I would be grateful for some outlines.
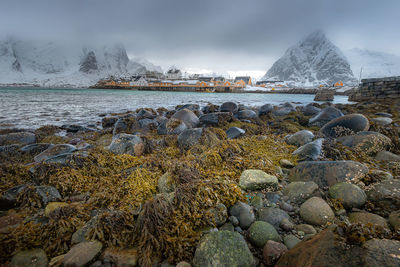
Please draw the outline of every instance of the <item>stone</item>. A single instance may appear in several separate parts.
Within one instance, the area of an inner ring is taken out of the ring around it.
[[[362,207],[365,203],[367,199],[367,197],[365,193],[361,188],[356,185],[348,183],[343,182],[341,183],[337,183],[329,188],[329,196],[330,198],[340,200],[343,205],[346,209],[358,208]]]
[[[375,239],[371,239],[364,243],[363,248],[367,251],[364,255],[364,259],[365,265],[359,265],[362,266],[370,267],[379,266],[400,266],[400,253],[399,255],[400,247],[400,241],[396,240],[380,239],[373,238]]]
[[[292,145],[299,146],[299,147],[311,142],[313,140],[314,136],[314,135],[311,131],[307,130],[302,130],[286,137],[285,139],[287,144]]]
[[[24,185],[19,185],[9,189],[7,191],[3,192],[1,196],[0,197],[0,210],[7,210],[12,208],[15,207],[17,200],[17,198],[18,194],[22,192],[27,186],[28,185],[22,184]]]
[[[369,121],[364,115],[360,114],[348,114],[350,115],[345,115],[332,120],[324,125],[319,131],[327,137],[335,138],[346,135],[349,135],[364,131],[368,131],[369,127]]]
[[[275,116],[285,116],[291,113],[296,111],[295,107],[293,105],[289,103],[285,103],[284,105],[278,107],[272,111],[272,114]]]
[[[237,113],[237,118],[240,120],[246,120],[253,119],[258,117],[256,112],[255,112],[252,110],[242,110],[238,112]]]
[[[156,116],[156,112],[154,110],[150,109],[145,109],[143,108],[139,110],[136,115],[138,120],[146,118],[149,119],[154,119]]]
[[[242,172],[241,177],[240,175],[239,186],[244,190],[253,190],[264,189],[268,187],[273,186],[274,187],[278,185],[278,180],[276,176],[270,175],[260,170],[253,169],[249,169]]]
[[[360,163],[352,161],[306,161],[298,164],[295,168],[291,169],[291,171],[288,177],[289,181],[313,181],[321,188],[331,186],[339,182],[353,181],[354,182],[358,181],[365,177],[368,173],[368,168],[364,165]]]
[[[231,112],[214,112],[212,113],[208,113],[203,115],[199,117],[199,122],[200,120],[201,125],[208,126],[213,126],[220,127],[227,124],[228,123],[233,121],[233,116]]]
[[[278,208],[270,207],[266,208],[263,208],[258,211],[257,216],[257,220],[260,221],[268,222],[269,223],[275,227],[275,229],[279,230],[282,219],[286,219],[290,220],[290,217],[287,212],[284,211]]]
[[[306,224],[298,224],[300,225],[295,225],[294,229],[298,232],[300,232],[300,231],[307,235],[313,235],[317,233],[315,229],[312,225]]]
[[[355,135],[344,136],[336,139],[344,145],[349,147],[358,149],[362,151],[371,156],[376,155],[378,152],[389,149],[392,143],[390,139],[386,136],[380,133],[375,132],[371,131],[363,131],[365,132],[360,132]]]
[[[221,203],[219,203],[214,207],[208,210],[208,213],[211,214],[212,221],[210,222],[212,223],[216,222],[215,223],[217,227],[222,226],[226,221],[228,217],[228,213],[227,209],[225,205]]]
[[[87,242],[83,242],[73,246],[69,251],[65,254],[63,262],[63,266],[68,267],[76,267],[85,266],[94,261],[101,252],[103,246],[101,242],[97,241],[89,241]]]
[[[113,153],[118,155],[123,154],[129,154],[135,156],[140,156],[144,153],[145,145],[143,141],[139,136],[130,134],[121,133],[114,136],[111,143],[107,148],[109,151]]]
[[[376,160],[381,161],[396,162],[400,162],[400,156],[396,154],[392,153],[388,151],[379,151],[375,157]]]
[[[220,231],[216,232],[213,232],[206,235],[201,239],[196,249],[193,261],[193,266],[196,267],[231,266],[237,266],[250,267],[255,266],[255,260],[244,239],[239,233],[227,231]]]
[[[175,108],[177,111],[184,109],[187,109],[193,111],[199,110],[200,108],[201,107],[197,104],[184,104],[186,105],[178,106]]]
[[[89,241],[91,241],[86,239],[86,234],[91,230],[92,230],[96,223],[98,218],[97,214],[96,216],[92,217],[89,221],[85,223],[85,225],[80,228],[72,235],[71,240],[71,244],[73,245],[84,242]]]
[[[285,245],[289,250],[293,248],[296,245],[302,241],[294,235],[291,234],[286,236],[283,239],[283,241]]]
[[[296,166],[290,161],[286,159],[281,159],[279,162],[282,167],[285,168],[291,169],[292,168]]]
[[[12,258],[9,266],[12,267],[47,267],[48,263],[48,259],[43,249],[41,249],[35,248],[37,249],[25,250],[27,251],[22,251],[14,255]]]
[[[228,220],[231,222],[234,227],[238,226],[239,225],[239,221],[237,217],[233,216],[229,216]]]
[[[372,213],[366,212],[352,212],[354,213],[350,213],[348,217],[350,222],[356,224],[354,223],[359,223],[365,225],[369,223],[380,226],[386,228],[388,228],[388,225],[385,219],[382,217],[378,215]]]
[[[158,180],[157,188],[159,193],[167,193],[167,194],[175,191],[175,185],[169,172],[167,172],[161,176]]]
[[[241,228],[246,229],[255,221],[255,217],[252,207],[247,204],[239,201],[229,209],[229,211],[230,215],[234,216],[239,220],[239,224]]]
[[[185,130],[188,129],[187,125],[181,120],[172,118],[171,119],[161,122],[157,129],[157,133],[160,135],[177,135],[181,133]]]
[[[188,109],[182,109],[178,111],[170,118],[177,119],[178,119],[182,121],[186,124],[188,128],[195,128],[200,123],[199,119],[196,114],[192,111]]]
[[[372,182],[380,182],[385,180],[389,180],[393,179],[393,175],[390,173],[385,171],[379,170],[371,170],[370,172],[370,176],[372,180]]]
[[[312,126],[316,126],[321,127],[323,126],[330,121],[336,118],[343,116],[343,113],[338,109],[334,107],[329,106],[329,107],[324,108],[319,114],[309,119],[309,125]]]
[[[375,115],[383,117],[389,118],[393,117],[393,115],[389,113],[383,112],[378,112],[376,113],[375,114]]]
[[[230,102],[226,102],[222,104],[219,109],[220,112],[229,112],[234,113],[238,112],[239,107],[236,103]]]
[[[31,155],[36,155],[40,153],[53,146],[54,146],[53,144],[43,143],[37,143],[33,144],[27,145],[21,148],[20,151],[27,153]]]
[[[296,203],[301,204],[316,193],[318,190],[318,186],[315,182],[311,181],[307,182],[293,182],[286,186],[283,190],[283,194],[288,197],[290,201]]]
[[[132,127],[135,127],[137,123],[137,116],[133,114],[129,114],[125,116],[120,118],[115,122],[113,130],[113,135],[119,134],[122,133],[131,133],[132,131]]]
[[[294,225],[289,219],[285,218],[280,222],[280,223],[279,227],[284,230],[286,231],[290,231],[293,230],[294,226]]]
[[[34,157],[35,162],[42,162],[51,158],[61,155],[65,154],[69,154],[77,150],[78,149],[74,146],[69,144],[58,144],[48,148],[39,154]]]
[[[138,121],[138,128],[133,131],[134,133],[138,132],[139,133],[146,133],[150,131],[155,130],[158,128],[159,124],[158,122],[152,119],[148,119],[146,118]]]
[[[335,217],[335,216],[332,210],[328,204],[322,199],[318,197],[312,197],[303,203],[300,207],[300,215],[303,220],[308,223],[315,225],[324,225],[328,222],[332,222]]]
[[[317,107],[316,107],[311,103],[309,104],[308,104],[302,108],[302,111],[305,116],[312,116],[316,115],[321,112],[321,109]]]
[[[400,179],[393,179],[391,180],[385,180],[381,182],[374,184],[367,189],[366,192],[369,201],[372,201],[377,206],[390,210],[395,210],[400,209]]]
[[[9,215],[1,216],[0,219],[0,234],[6,234],[11,233],[12,229],[19,225],[23,220],[24,219],[17,214],[11,214]]]
[[[15,144],[28,145],[36,142],[36,137],[34,133],[28,132],[14,132],[16,133],[12,133],[4,134],[0,135],[0,146]]]
[[[395,231],[400,231],[400,210],[392,212],[389,216],[389,223]]]
[[[320,138],[312,142],[306,144],[300,147],[292,153],[294,155],[299,157],[299,161],[308,161],[315,160],[320,156],[322,149],[322,144],[324,139]]]
[[[280,236],[274,227],[270,224],[266,222],[262,221],[255,221],[250,227],[248,231],[249,233],[248,237],[251,243],[260,248],[264,247],[264,246],[268,240],[281,241],[281,237]]]
[[[270,266],[271,266],[283,255],[288,251],[287,247],[281,243],[270,240],[265,244],[265,245],[263,249],[263,258],[266,263]]]
[[[106,116],[108,117],[103,117],[102,120],[102,127],[105,128],[110,128],[114,127],[115,123],[117,122],[118,118],[117,116]]]
[[[378,117],[376,118],[372,118],[371,121],[372,121],[378,125],[382,126],[386,126],[392,123],[393,120],[391,118],[385,117]]]
[[[113,266],[118,267],[133,267],[138,265],[139,254],[137,248],[122,249],[114,248],[106,248],[104,252],[101,257],[104,260],[112,262]]]
[[[229,128],[226,132],[227,138],[230,139],[234,139],[244,135],[245,134],[245,130],[242,129],[237,127],[233,127]]]
[[[234,225],[233,227],[232,223],[228,222],[224,224],[219,228],[219,231],[225,231],[223,230],[227,231],[231,231],[234,232]]]
[[[66,206],[68,206],[68,203],[62,202],[49,202],[46,207],[44,212],[45,216],[49,216],[51,212],[58,208]]]
[[[194,128],[190,129],[187,129],[182,132],[178,137],[178,144],[181,149],[189,149],[193,146],[197,144],[200,140],[201,137],[203,133],[203,129],[201,128]]]
[[[257,210],[263,207],[264,207],[264,202],[261,196],[255,195],[257,196],[255,196],[249,200],[249,204],[255,208]]]
[[[268,114],[269,113],[273,110],[273,106],[270,104],[266,104],[262,106],[259,109],[259,116]]]
[[[55,187],[49,186],[35,186],[36,192],[40,198],[43,205],[45,206],[50,202],[56,202],[61,200],[62,198],[59,192]]]

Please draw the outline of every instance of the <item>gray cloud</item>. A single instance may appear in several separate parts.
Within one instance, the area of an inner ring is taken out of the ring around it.
[[[32,1],[2,0],[0,12],[0,35],[10,34],[23,38],[77,42],[122,42],[130,55],[141,56],[165,67],[173,64],[185,68],[205,68],[219,71],[228,70],[265,70],[291,45],[307,34],[316,29],[324,29],[333,42],[344,49],[355,47],[361,47],[400,54],[400,36],[399,32],[400,24],[398,13],[400,9],[400,1],[350,0],[214,0],[191,1],[187,0],[123,0],[117,1],[95,0],[38,0]]]

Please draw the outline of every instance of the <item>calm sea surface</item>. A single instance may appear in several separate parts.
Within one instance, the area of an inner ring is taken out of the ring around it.
[[[122,112],[143,107],[150,107],[154,108],[161,107],[172,108],[180,104],[195,103],[203,106],[208,103],[219,104],[227,101],[231,101],[246,105],[256,106],[260,106],[267,103],[278,105],[285,102],[299,102],[303,104],[313,102],[314,95],[270,94],[255,94],[251,93],[231,94],[180,92],[127,91],[121,90],[72,89],[9,88],[0,88],[0,128],[18,127],[19,128],[37,128],[42,125],[51,124],[55,125],[72,124],[97,124],[101,119],[98,114],[114,112]],[[335,96],[335,103],[348,103],[348,96]]]

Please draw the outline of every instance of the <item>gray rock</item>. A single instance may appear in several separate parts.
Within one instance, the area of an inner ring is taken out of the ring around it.
[[[240,121],[241,120],[246,120],[253,119],[258,117],[256,112],[255,112],[252,110],[242,110],[237,113],[237,116]]]
[[[87,265],[94,261],[101,252],[103,246],[101,242],[97,241],[92,241],[88,242],[83,242],[73,246],[65,255],[63,261],[63,266],[68,267],[75,267],[82,266],[82,267]]]
[[[62,198],[59,192],[55,187],[49,186],[36,186],[35,188],[37,193],[39,196],[44,207],[45,206],[50,202],[53,202],[60,201]]]
[[[294,228],[297,232],[301,232],[300,231],[307,235],[313,235],[317,233],[315,229],[312,225],[306,224],[298,224],[300,225],[296,225]]]
[[[334,138],[342,136],[349,135],[364,131],[368,131],[369,127],[369,121],[364,115],[360,114],[350,114],[348,115],[342,116],[332,120],[326,124],[321,128],[320,132],[324,134],[325,136]]]
[[[186,124],[181,120],[171,118],[171,119],[161,122],[157,129],[157,133],[160,135],[178,135],[188,128]]]
[[[392,153],[388,151],[381,151],[379,152],[378,152],[375,158],[376,160],[381,161],[398,162],[400,162],[400,156],[396,154]]]
[[[137,113],[136,116],[138,120],[146,118],[149,119],[153,119],[155,118],[157,113],[153,110],[143,109],[144,108],[140,109]]]
[[[322,199],[318,197],[313,197],[304,202],[300,207],[300,215],[303,220],[308,223],[315,225],[324,225],[328,222],[332,222],[335,217],[335,216],[332,210],[328,204]]]
[[[187,126],[189,128],[194,128],[199,125],[200,122],[199,119],[195,113],[193,113],[193,111],[187,109],[183,109],[178,111],[170,118],[182,120]]]
[[[313,116],[318,114],[319,112],[320,114],[321,109],[312,105],[312,103],[308,104],[302,108],[302,111],[305,116]]]
[[[239,201],[229,209],[229,211],[230,215],[235,216],[239,221],[240,227],[244,229],[246,229],[255,221],[255,217],[252,207],[247,204]]]
[[[13,208],[16,204],[18,194],[22,192],[27,186],[28,185],[22,184],[24,185],[19,185],[12,188],[2,193],[2,194],[0,198],[0,210],[7,210]]]
[[[267,208],[263,208],[258,211],[257,216],[257,220],[267,222],[274,226],[277,230],[280,228],[280,224],[283,219],[289,219],[290,221],[290,217],[287,212],[284,211],[278,208],[274,208],[271,207]]]
[[[96,56],[94,52],[93,51],[89,51],[85,56],[80,64],[80,68],[79,71],[88,74],[98,70],[98,68]]]
[[[291,113],[296,111],[295,107],[290,103],[286,103],[281,106],[277,108],[272,111],[273,115],[278,116],[285,116]]]
[[[392,227],[395,231],[400,231],[400,210],[392,212],[389,216],[389,222]]]
[[[299,157],[299,161],[309,161],[318,159],[321,153],[322,149],[323,138],[319,138],[319,139],[304,145],[300,147],[291,154],[296,155]]]
[[[97,214],[96,216],[92,217],[89,221],[85,223],[85,225],[80,228],[72,235],[71,240],[71,244],[73,245],[84,242],[88,241],[85,236],[86,236],[87,233],[92,230],[95,225],[98,218]]]
[[[228,218],[230,222],[231,222],[234,227],[238,226],[239,224],[239,219],[238,221],[237,217],[233,216],[229,216],[229,218]]]
[[[226,102],[222,104],[219,109],[220,112],[229,112],[234,113],[238,112],[239,107],[236,103],[230,102]]]
[[[273,106],[270,104],[266,104],[262,106],[261,106],[259,110],[259,115],[262,116],[260,115],[265,115],[269,113],[273,110]]]
[[[283,255],[287,252],[287,250],[286,246],[279,242],[276,242],[272,240],[268,240],[263,249],[263,260],[265,261],[268,266],[273,266],[276,261]]]
[[[284,230],[285,231],[289,231],[293,230],[294,226],[294,225],[289,219],[285,218],[280,222],[280,228]]]
[[[214,207],[208,210],[208,213],[211,214],[212,222],[213,224],[215,221],[216,226],[219,227],[223,225],[226,221],[228,217],[228,213],[227,209],[225,205],[221,203],[219,203]]]
[[[370,119],[375,123],[379,125],[384,126],[391,124],[393,120],[391,118],[385,117],[379,117],[375,118]]]
[[[311,181],[307,182],[293,182],[291,183],[283,189],[283,194],[288,197],[291,202],[293,202],[301,204],[306,200],[315,194],[318,190],[318,186],[315,182]]]
[[[58,145],[51,146],[39,154],[34,157],[35,162],[42,162],[51,158],[64,154],[69,154],[77,150],[78,149],[74,146],[69,144],[56,144]]]
[[[13,144],[17,144],[26,145],[31,144],[36,142],[36,137],[34,133],[28,132],[14,132],[16,133],[11,133],[0,135],[0,146]]]
[[[372,213],[366,212],[354,212],[349,214],[349,218],[348,218],[351,223],[355,224],[357,223],[365,225],[370,223],[371,224],[380,226],[386,228],[388,228],[388,225],[385,219],[382,217],[378,215]]]
[[[290,234],[290,235],[285,236],[283,239],[285,246],[289,249],[293,248],[296,245],[300,242],[302,241],[294,235]]]
[[[277,186],[278,182],[277,178],[262,171],[260,170],[250,169],[242,172],[241,177],[240,175],[239,185],[242,189],[247,190],[251,190],[264,189],[270,186]]]
[[[234,230],[235,232],[234,227],[231,222],[228,222],[224,224],[219,228],[219,231],[229,231],[234,232]]]
[[[388,150],[392,143],[390,139],[386,136],[380,133],[375,132],[371,131],[367,131],[363,132],[360,132],[355,135],[345,136],[336,139],[344,145],[349,147],[358,149],[370,155],[375,155],[381,151]]]
[[[148,119],[146,118],[138,121],[139,129],[136,129],[136,131],[142,131],[146,132],[157,129],[158,125],[158,122],[152,119]]]
[[[337,199],[340,200],[343,205],[346,209],[358,208],[362,207],[365,203],[367,199],[367,197],[364,191],[356,185],[348,183],[336,183],[336,184],[330,187],[329,190],[329,197],[333,199]]]
[[[378,116],[390,118],[394,116],[393,115],[389,113],[383,112],[378,112],[374,114]]]
[[[316,126],[321,127],[323,126],[330,121],[336,118],[343,116],[343,114],[339,109],[332,107],[326,107],[317,115],[313,117],[309,120],[309,125],[312,126]]]
[[[144,150],[145,146],[143,140],[139,137],[140,136],[128,134],[122,133],[114,136],[111,143],[107,148],[109,151],[115,154],[128,154],[136,156],[141,156],[144,152]]]
[[[187,129],[182,132],[178,137],[178,144],[180,148],[184,149],[188,149],[197,144],[199,141],[203,133],[203,128],[194,128],[190,129]]]
[[[197,104],[186,104],[179,107],[176,107],[176,110],[179,111],[183,109],[187,109],[193,111],[199,110],[200,108],[201,107]]]
[[[33,249],[19,252],[13,256],[9,265],[11,267],[26,267],[24,266],[31,267],[47,267],[48,263],[48,260],[45,251],[41,249],[37,248]]]
[[[193,267],[233,266],[237,266],[250,267],[255,266],[255,260],[244,239],[239,233],[227,231],[220,231],[216,232],[213,232],[206,235],[201,239],[196,249],[193,261]]]
[[[33,144],[27,145],[21,148],[20,151],[27,153],[31,155],[36,155],[40,153],[53,146],[54,146],[53,144],[43,143],[35,143],[37,144]]]
[[[242,129],[237,127],[233,127],[229,128],[226,132],[226,134],[228,139],[234,139],[239,137],[245,134],[245,130]]]
[[[248,231],[249,231],[249,239],[251,243],[260,248],[264,247],[264,246],[268,240],[281,241],[281,237],[280,236],[274,227],[270,224],[266,222],[262,221],[255,221],[250,227]]]
[[[102,118],[102,127],[105,128],[109,128],[114,127],[115,123],[117,122],[118,118],[117,116],[109,116]]]
[[[285,139],[286,141],[289,145],[302,146],[312,141],[314,137],[314,135],[311,131],[307,130],[302,130],[286,137]]]
[[[366,193],[369,201],[373,201],[376,206],[386,207],[384,208],[394,210],[400,209],[400,179],[395,179],[391,180],[385,180],[379,183],[374,184],[366,190]]]
[[[161,176],[158,180],[157,188],[159,193],[165,193],[167,194],[175,191],[175,185],[169,172],[167,172]]]
[[[206,114],[200,116],[199,120],[202,125],[207,126],[222,126],[232,121],[233,121],[233,116],[231,112],[215,112]]]

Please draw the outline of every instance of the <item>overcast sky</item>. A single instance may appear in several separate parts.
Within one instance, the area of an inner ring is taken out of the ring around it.
[[[357,47],[400,54],[400,0],[194,0],[63,0],[0,0],[0,36],[12,35],[22,38],[79,42],[94,42],[98,44],[109,42],[123,43],[130,57],[139,56],[147,59],[165,69],[172,65],[191,71],[208,70],[220,72],[262,74],[283,54],[288,47],[316,29],[322,29],[331,40],[342,49]]]

